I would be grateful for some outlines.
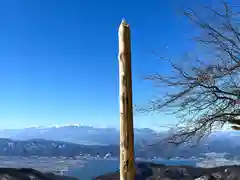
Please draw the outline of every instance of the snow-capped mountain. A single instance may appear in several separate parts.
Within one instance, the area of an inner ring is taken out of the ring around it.
[[[37,125],[26,127],[29,128],[43,129],[50,128],[58,128],[70,126],[73,127],[93,127],[91,125],[85,126],[87,125],[81,125],[76,123],[74,124],[70,124],[58,125],[44,126],[39,126]]]
[[[52,140],[57,141],[62,141],[80,144],[91,145],[102,145],[115,144],[119,144],[119,130],[114,128],[106,128],[89,126],[85,126],[77,124],[70,124],[66,125],[57,125],[45,127],[41,126],[35,126],[22,129],[10,129],[0,130],[0,138],[9,138],[17,140],[40,139]],[[148,140],[149,141],[154,141],[159,137],[157,132],[147,128],[142,129],[135,129],[135,139],[136,143]]]

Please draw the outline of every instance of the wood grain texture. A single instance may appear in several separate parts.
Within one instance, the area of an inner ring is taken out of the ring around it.
[[[132,98],[132,88],[131,65],[131,52],[130,33],[130,29],[128,25],[124,19],[120,25],[118,33],[119,39],[119,53],[118,57],[119,63],[119,75],[120,95],[119,93],[120,99],[120,180],[134,180],[135,173],[134,162],[134,144],[133,121]]]

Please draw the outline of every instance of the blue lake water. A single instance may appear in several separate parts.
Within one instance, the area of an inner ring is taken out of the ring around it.
[[[76,177],[80,178],[84,180],[92,180],[92,178],[97,176],[105,174],[110,172],[114,172],[118,170],[119,168],[119,161],[117,160],[89,160],[85,165],[84,167],[80,168],[72,168],[65,174],[67,175]],[[197,161],[183,160],[160,160],[156,161],[150,161],[156,163],[170,165],[185,165],[196,166]]]

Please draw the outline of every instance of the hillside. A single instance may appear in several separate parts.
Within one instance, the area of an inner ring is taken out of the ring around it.
[[[71,157],[89,154],[92,156],[96,156],[98,155],[103,157],[107,154],[109,153],[115,156],[118,154],[118,147],[113,145],[103,146],[95,145],[89,146],[77,144],[58,141],[54,141],[41,139],[34,139],[22,141],[18,140],[14,140],[1,138],[0,141],[0,156],[41,156],[58,157],[62,156],[67,157]]]
[[[119,145],[84,145],[66,142],[60,141],[56,141],[40,139],[33,139],[21,141],[22,140],[15,140],[3,138],[0,138],[0,156],[26,156],[24,157],[33,156],[66,157],[86,156],[91,157],[119,157]],[[215,141],[209,141],[206,145],[206,143],[199,144],[199,146],[194,147],[178,146],[180,147],[173,146],[169,146],[168,149],[160,143],[151,146],[135,145],[135,153],[136,157],[147,158],[154,158],[156,157],[169,159],[178,157],[183,158],[190,158],[194,157],[198,158],[204,156],[204,154],[213,152],[219,154],[226,154],[230,158],[240,158],[240,152],[238,151],[239,145],[232,145],[232,141],[223,141],[217,140]]]
[[[33,169],[23,168],[19,169],[13,168],[0,168],[0,178],[6,180],[43,180],[80,180],[77,178],[65,176],[56,175],[52,173],[43,173],[39,171],[37,171]]]
[[[149,163],[145,163],[141,162],[143,163],[138,163],[136,166],[136,179],[139,180],[157,180],[161,179],[168,180],[239,180],[240,178],[240,166],[226,166],[210,168],[200,168],[188,166],[168,166],[159,164]],[[114,172],[116,173],[111,173],[94,178],[94,180],[119,180],[119,172]]]

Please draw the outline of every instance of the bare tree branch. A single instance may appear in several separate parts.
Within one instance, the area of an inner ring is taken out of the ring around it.
[[[233,130],[240,130],[240,109],[238,109],[235,102],[240,96],[240,32],[239,27],[240,15],[240,11],[234,11],[226,2],[222,2],[224,10],[221,12],[210,7],[205,7],[206,13],[208,12],[214,15],[214,19],[209,22],[207,18],[202,18],[194,9],[189,9],[183,14],[188,18],[201,30],[201,35],[195,38],[196,42],[208,49],[211,50],[211,54],[206,54],[206,58],[211,56],[211,59],[197,59],[187,67],[183,67],[174,63],[170,60],[165,58],[170,64],[174,73],[169,76],[164,76],[159,73],[149,74],[145,79],[155,84],[160,88],[164,87],[168,92],[159,98],[149,102],[147,106],[143,108],[139,108],[138,111],[143,112],[161,112],[164,110],[168,110],[182,120],[177,126],[176,133],[167,141],[172,143],[179,144],[190,140],[194,137],[197,141],[210,133],[217,128],[221,128],[226,124],[232,124]]]

